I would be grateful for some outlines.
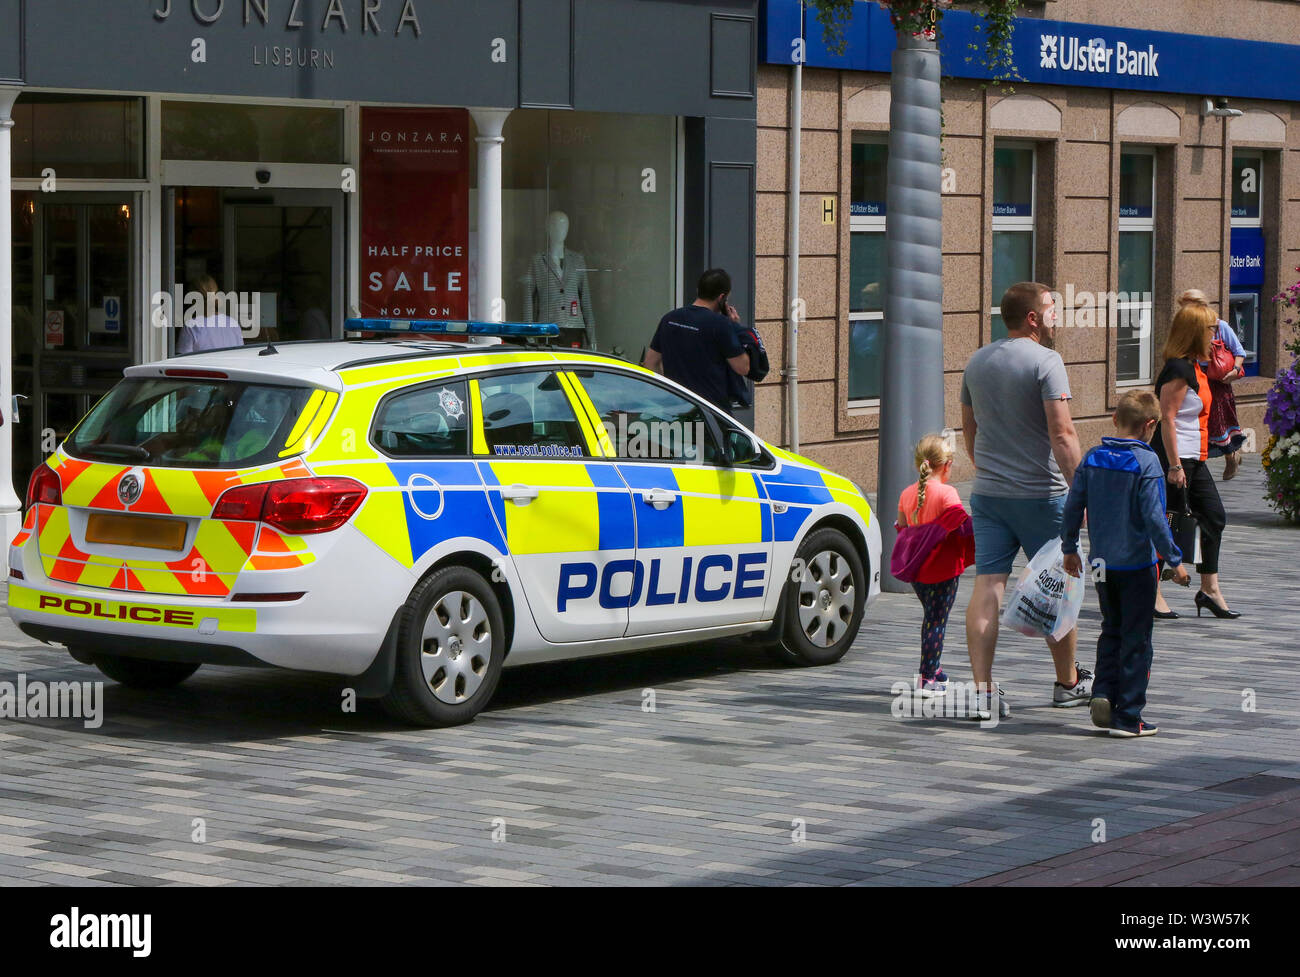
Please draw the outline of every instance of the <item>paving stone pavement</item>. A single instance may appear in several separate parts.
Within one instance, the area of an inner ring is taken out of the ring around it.
[[[175,690],[148,694],[105,683],[103,726],[88,730],[79,719],[0,719],[0,883],[11,885],[464,884],[698,884],[941,885],[986,879],[1082,850],[1091,852],[1101,818],[1109,844],[1260,802],[1260,783],[1300,784],[1300,710],[1293,692],[1300,610],[1294,561],[1300,529],[1284,526],[1263,504],[1258,456],[1222,488],[1230,518],[1223,569],[1224,592],[1245,617],[1230,623],[1192,616],[1158,624],[1148,715],[1163,727],[1156,738],[1122,742],[1095,734],[1084,709],[1052,709],[1050,659],[1042,642],[1004,633],[995,667],[1015,713],[991,730],[958,718],[900,719],[891,714],[891,684],[909,680],[919,660],[920,605],[912,595],[883,595],[871,608],[854,650],[836,667],[776,669],[744,642],[508,670],[494,704],[469,727],[420,731],[392,723],[373,703],[344,713],[339,682],[322,676],[209,667]],[[99,673],[23,635],[5,618],[0,624],[0,682],[95,680]],[[944,664],[954,678],[966,677],[963,617],[970,576],[960,590]],[[1081,620],[1081,659],[1090,665],[1100,616],[1090,594]],[[1179,612],[1192,613],[1191,592],[1177,591],[1170,600]],[[646,690],[654,690],[655,712],[645,712]]]

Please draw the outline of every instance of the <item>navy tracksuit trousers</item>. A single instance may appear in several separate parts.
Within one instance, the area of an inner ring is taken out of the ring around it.
[[[1103,628],[1098,639],[1093,695],[1111,700],[1111,726],[1135,730],[1142,718],[1153,655],[1152,636],[1158,569],[1154,566],[1146,569],[1126,571],[1106,570],[1105,579],[1097,582]]]

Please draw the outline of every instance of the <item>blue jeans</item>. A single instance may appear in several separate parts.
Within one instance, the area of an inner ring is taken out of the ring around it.
[[[1066,498],[1065,494],[1047,498],[1026,498],[1002,497],[972,494],[971,507],[976,555],[976,574],[1010,574],[1018,550],[1022,549],[1030,560],[1048,541],[1059,536]]]
[[[1152,638],[1154,606],[1158,571],[1152,567],[1133,571],[1107,571],[1104,580],[1098,581],[1097,588],[1102,616],[1102,627],[1097,646],[1097,659],[1092,696],[1111,700],[1111,726],[1135,731],[1142,718],[1153,655]]]

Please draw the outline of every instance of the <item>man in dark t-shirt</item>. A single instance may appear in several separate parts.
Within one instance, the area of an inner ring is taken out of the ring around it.
[[[730,276],[722,269],[712,269],[702,274],[697,287],[697,299],[691,305],[672,311],[662,318],[645,356],[645,365],[688,388],[725,412],[729,411],[729,372],[744,377],[751,372],[750,356],[738,337],[736,325],[740,320],[737,311],[727,301],[731,288]]]

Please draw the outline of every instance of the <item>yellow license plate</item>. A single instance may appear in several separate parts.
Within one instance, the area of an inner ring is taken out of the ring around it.
[[[86,542],[108,545],[122,545],[179,551],[183,549],[187,528],[187,522],[182,520],[102,513],[94,513],[89,516],[86,533]]]

